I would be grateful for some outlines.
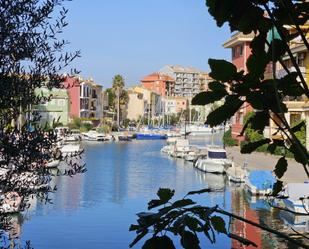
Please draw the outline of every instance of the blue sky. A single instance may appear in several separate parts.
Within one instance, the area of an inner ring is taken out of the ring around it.
[[[195,67],[205,71],[210,71],[207,62],[208,58],[220,58],[229,59],[231,53],[222,47],[223,42],[231,36],[228,27],[218,28],[213,19],[208,13],[204,0],[74,0],[65,5],[69,10],[68,19],[69,25],[64,31],[64,37],[70,41],[69,50],[80,49],[83,56],[77,60],[71,65],[82,71],[81,75],[87,78],[91,77],[98,83],[109,88],[114,74],[122,74],[128,86],[138,84],[142,77],[158,70],[166,64],[176,64]]]

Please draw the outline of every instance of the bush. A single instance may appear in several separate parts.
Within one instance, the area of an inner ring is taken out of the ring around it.
[[[235,146],[239,145],[238,144],[237,140],[233,138],[232,137],[231,133],[231,129],[230,129],[226,131],[223,136],[223,144],[228,147]]]

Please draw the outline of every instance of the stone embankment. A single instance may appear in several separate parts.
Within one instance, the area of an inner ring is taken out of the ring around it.
[[[249,154],[240,154],[240,147],[227,147],[226,149],[230,158],[232,158],[235,164],[243,166],[246,161],[248,170],[258,169],[269,170],[273,171],[277,162],[280,157],[278,156],[256,152]],[[309,181],[308,177],[307,177],[302,165],[298,163],[293,159],[288,159],[288,169],[287,171],[281,180],[287,183],[293,183],[300,182]]]

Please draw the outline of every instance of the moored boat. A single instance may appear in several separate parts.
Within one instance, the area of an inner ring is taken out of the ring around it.
[[[286,209],[287,209],[294,213],[305,214],[309,214],[309,184],[307,183],[289,183],[285,185],[284,189],[284,193],[283,195],[287,198],[283,199],[283,201]]]
[[[254,171],[250,171],[246,177],[245,183],[245,187],[248,192],[252,195],[266,195],[270,193],[271,193],[273,185],[275,184],[276,180],[271,171],[263,170],[252,170]]]
[[[136,139],[139,140],[162,140],[167,139],[167,135],[165,134],[149,132],[143,132],[141,133],[136,133]]]
[[[111,140],[103,134],[99,133],[95,130],[91,130],[87,132],[84,132],[80,135],[82,135],[82,139],[86,141],[106,141]]]
[[[202,171],[210,173],[224,174],[227,168],[231,166],[232,162],[227,157],[226,149],[214,147],[209,147],[207,150],[207,155],[203,157],[198,158],[194,165],[197,168]]]
[[[176,139],[176,141],[174,145],[170,154],[173,157],[178,158],[182,158],[190,151],[190,147],[189,140],[184,138],[178,138],[180,139]]]
[[[227,168],[226,173],[229,181],[237,183],[243,183],[245,182],[246,174],[246,170],[240,166],[236,165],[233,161],[231,167]]]

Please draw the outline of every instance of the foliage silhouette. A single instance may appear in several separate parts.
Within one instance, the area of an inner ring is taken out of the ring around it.
[[[66,20],[67,10],[63,5],[66,0],[47,0],[43,1],[31,0],[12,0],[8,1],[1,1],[0,6],[0,89],[0,163],[1,175],[0,180],[1,190],[0,207],[4,205],[5,200],[4,196],[8,193],[17,193],[22,199],[22,209],[28,208],[27,200],[36,196],[46,202],[50,201],[49,193],[54,192],[57,188],[50,188],[49,183],[53,175],[72,175],[85,172],[85,166],[72,161],[72,158],[62,156],[59,150],[55,150],[56,136],[53,131],[39,125],[40,113],[34,110],[36,105],[50,101],[50,97],[39,96],[34,92],[38,88],[62,88],[64,77],[60,74],[75,58],[79,56],[81,52],[64,52],[67,41],[59,38],[67,24]],[[46,161],[57,159],[68,162],[67,169],[53,174],[46,166]],[[0,208],[0,230],[10,231],[10,220],[5,211]],[[31,244],[27,241],[26,248],[31,248]],[[72,70],[71,74],[76,74],[77,70]],[[59,14],[55,19],[55,12]],[[57,120],[53,123],[57,126]]]

